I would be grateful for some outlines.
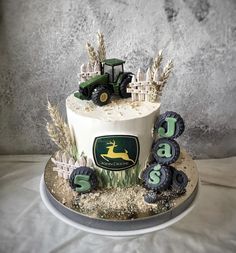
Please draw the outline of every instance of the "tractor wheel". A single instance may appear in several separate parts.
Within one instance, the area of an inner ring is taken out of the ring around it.
[[[168,165],[177,161],[180,155],[180,149],[179,145],[175,140],[167,138],[161,138],[156,141],[152,150],[152,153],[156,162],[164,165]],[[170,149],[170,154],[167,155],[169,156],[162,155],[162,151],[160,153],[159,150],[160,148],[163,149],[163,145],[164,146],[167,145]]]
[[[185,129],[185,125],[183,120],[181,116],[175,112],[169,111],[168,111],[161,115],[160,116],[158,120],[155,125],[155,129],[157,130],[161,127],[165,129],[166,132],[167,128],[167,124],[166,119],[167,117],[171,117],[176,119],[176,127],[173,136],[169,137],[170,139],[174,139],[178,137],[183,133]],[[162,135],[161,137],[163,137]]]
[[[152,204],[157,202],[158,200],[158,193],[155,191],[151,191],[147,192],[144,196],[144,201],[147,203]]]
[[[127,87],[128,85],[131,81],[132,77],[130,76],[127,77],[121,82],[120,87],[120,95],[122,98],[126,98],[131,97],[131,93],[127,93]]]
[[[70,187],[74,190],[80,193],[84,193],[89,192],[93,190],[97,187],[98,183],[98,180],[96,174],[94,170],[88,167],[77,167],[71,174],[69,180]]]
[[[92,99],[93,103],[99,106],[102,106],[108,104],[110,100],[110,96],[111,96],[110,92],[106,87],[102,86],[98,86],[97,89],[96,87],[92,93]]]
[[[161,165],[156,163],[149,166],[149,167],[145,169],[143,173],[142,178],[144,182],[144,187],[151,190],[160,192],[165,190],[168,189],[171,184],[172,176],[172,171],[169,166],[163,165]]]
[[[175,169],[174,167],[171,167],[173,172],[172,184],[171,186],[173,190],[178,191],[183,191],[187,185],[188,183],[188,178],[187,176],[183,171]]]

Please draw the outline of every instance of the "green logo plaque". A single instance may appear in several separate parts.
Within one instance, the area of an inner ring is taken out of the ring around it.
[[[109,170],[116,171],[124,170],[132,167],[136,165],[138,161],[139,157],[139,152],[140,150],[138,138],[136,136],[126,135],[109,135],[105,136],[100,136],[95,138],[93,146],[93,154],[96,166]]]

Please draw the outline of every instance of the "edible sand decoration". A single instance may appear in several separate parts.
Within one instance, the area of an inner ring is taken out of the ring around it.
[[[69,185],[67,180],[61,177],[60,178],[54,170],[53,172],[53,163],[49,161],[45,170],[45,182],[48,189],[54,198],[67,207],[75,211],[90,217],[96,218],[116,220],[120,220],[135,219],[160,214],[179,206],[189,198],[196,188],[198,183],[198,175],[196,165],[191,158],[186,152],[185,150],[181,150],[181,155],[177,162],[173,165],[178,170],[184,171],[190,180],[185,190],[180,192],[169,189],[159,194],[158,201],[152,205],[145,202],[143,197],[147,191],[142,185],[136,185],[131,187],[121,188],[120,187],[114,188],[100,188],[96,191],[85,194],[80,194],[72,190]]]

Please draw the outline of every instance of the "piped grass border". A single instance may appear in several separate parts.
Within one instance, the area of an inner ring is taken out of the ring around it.
[[[141,166],[138,164],[133,167],[125,170],[119,171],[115,171],[107,170],[99,168],[95,168],[97,175],[100,180],[100,187],[104,188],[108,188],[121,187],[121,188],[126,187],[135,186],[133,185],[141,184],[141,180],[139,176],[141,172]]]

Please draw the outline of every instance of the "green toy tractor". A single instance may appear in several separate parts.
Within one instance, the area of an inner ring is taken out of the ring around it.
[[[127,98],[131,96],[131,94],[127,93],[126,89],[128,85],[131,81],[133,73],[129,72],[124,72],[124,68],[123,65],[125,61],[114,58],[112,59],[107,59],[100,63],[101,75],[97,75],[86,81],[81,83],[80,82],[79,91],[74,94],[77,98],[84,100],[91,100],[97,105],[102,106],[108,104],[110,100],[112,94],[116,95],[122,98]]]

